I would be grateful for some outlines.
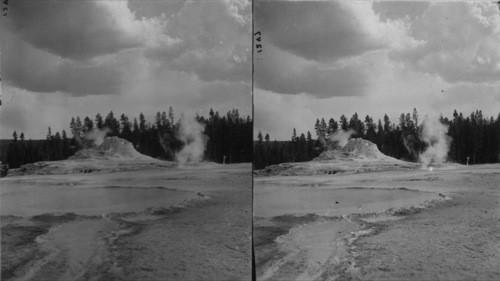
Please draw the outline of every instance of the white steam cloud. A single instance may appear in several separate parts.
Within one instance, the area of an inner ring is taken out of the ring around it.
[[[100,146],[103,142],[107,134],[111,132],[111,129],[107,128],[101,129],[94,128],[85,134],[83,137],[84,142],[89,142],[94,145],[96,146]]]
[[[327,136],[326,139],[320,139],[320,140],[322,144],[327,150],[338,149],[339,149],[345,146],[348,142],[351,136],[356,133],[356,131],[351,129],[347,131],[341,130],[343,129],[338,129],[333,133]]]
[[[408,152],[416,159],[418,158],[419,154],[417,150],[415,149],[418,139],[412,135],[408,135],[406,136],[402,136],[403,144]]]
[[[204,153],[208,138],[207,136],[203,134],[204,126],[196,121],[195,119],[191,119],[181,116],[178,125],[178,129],[176,137],[184,144],[183,148],[175,155],[177,161],[181,163],[192,162],[199,162],[203,160]]]
[[[86,133],[81,137],[78,133],[73,136],[74,138],[81,147],[86,148],[96,147],[102,144],[107,134],[111,132],[111,129],[108,128],[100,129],[95,128]]]
[[[440,164],[446,162],[447,157],[450,145],[451,139],[447,134],[448,130],[448,126],[442,123],[437,119],[431,119],[426,117],[422,124],[422,129],[420,138],[428,145],[424,152],[419,155],[419,159],[422,164],[422,168],[427,168],[431,163],[436,164]]]
[[[175,155],[173,151],[170,147],[170,144],[174,142],[175,142],[175,138],[172,134],[168,133],[164,133],[164,134],[159,136],[159,142],[162,147],[164,152],[165,152],[167,158],[170,159],[172,159],[169,157]]]

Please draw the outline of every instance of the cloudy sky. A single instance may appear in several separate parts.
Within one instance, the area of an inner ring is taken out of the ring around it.
[[[44,138],[50,125],[53,131],[69,128],[69,122],[72,116],[88,116],[94,118],[98,112],[105,116],[111,109],[116,116],[125,113],[130,117],[137,117],[142,111],[151,122],[155,112],[168,110],[171,105],[178,117],[181,113],[207,115],[210,107],[223,113],[233,108],[238,108],[243,115],[251,114],[251,39],[252,9],[250,0],[189,1],[30,1],[9,1],[8,14],[1,20],[0,35],[1,45],[2,107],[0,111],[0,138],[11,138],[13,131],[24,132],[27,138]]]
[[[368,114],[376,121],[383,118],[384,113],[388,114],[392,122],[397,122],[400,114],[410,112],[416,107],[421,116],[452,116],[453,108],[467,115],[478,108],[487,116],[498,116],[500,106],[500,10],[498,5],[486,1],[466,2],[389,2],[355,1],[303,2],[255,1],[254,14],[255,31],[262,31],[263,52],[254,55],[255,76],[254,87],[255,132],[270,133],[271,139],[288,140],[294,127],[299,132],[311,131],[314,137],[314,123],[317,118],[333,118],[338,121],[342,113],[349,118],[356,112],[363,118]]]

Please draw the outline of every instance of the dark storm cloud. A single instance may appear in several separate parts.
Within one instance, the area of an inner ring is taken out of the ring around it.
[[[255,55],[255,84],[262,89],[283,94],[295,94],[306,93],[318,98],[327,98],[339,96],[361,96],[366,94],[367,86],[370,82],[370,63],[363,59],[364,55],[388,48],[394,44],[406,44],[406,39],[394,42],[393,37],[404,32],[403,26],[399,24],[382,23],[372,8],[372,3],[366,2],[325,1],[319,2],[304,1],[300,2],[268,1],[256,1],[254,12],[255,30],[262,32],[262,38],[263,52]]]
[[[137,84],[162,85],[153,79],[166,80],[147,74],[153,71],[167,69],[196,76],[192,83],[227,81],[251,83],[251,6],[249,1],[227,1],[205,2],[194,1],[174,3],[166,3],[155,1],[141,5],[145,1],[130,3],[126,1],[15,1],[1,27],[0,37],[2,45],[2,69],[4,81],[13,86],[35,92],[62,92],[75,96],[117,94],[128,90]],[[173,91],[176,85],[168,85]]]
[[[13,86],[35,92],[67,92],[76,95],[87,95],[116,94],[120,92],[121,78],[121,74],[119,68],[119,64],[93,63],[79,63],[66,59],[62,59],[37,49],[30,45],[17,39],[15,35],[3,33],[2,38],[2,53],[7,55],[2,55],[2,68],[3,80],[7,83]]]
[[[323,65],[308,61],[289,53],[284,52],[274,47],[268,46],[263,54],[258,56],[255,62],[255,83],[260,88],[278,93],[291,94],[308,93],[313,95],[318,98],[327,98],[335,96],[355,96],[364,94],[367,83],[367,73],[355,64],[335,67]]]
[[[177,112],[195,113],[213,108],[223,112],[235,107],[248,114],[251,110],[250,88],[251,84],[251,2],[239,0],[209,1],[162,1],[70,0],[59,1],[55,0],[32,1],[10,0],[8,16],[1,19],[0,30],[2,83],[2,96],[10,108],[23,108],[22,112],[0,110],[1,136],[9,138],[14,129],[22,129],[27,135],[44,138],[47,123],[55,130],[67,129],[67,121],[76,114],[82,116],[112,111],[135,115],[139,112],[151,112],[162,111],[171,104]],[[11,120],[30,120],[23,124]],[[19,112],[23,113],[23,119],[18,119]]]
[[[264,39],[282,49],[310,60],[322,61],[327,60],[332,61],[343,57],[359,55],[367,51],[383,47],[382,43],[369,34],[360,26],[362,19],[355,16],[349,6],[337,1],[317,2],[306,1],[302,2],[262,1],[256,1],[255,6],[255,24],[257,30],[262,30]]]
[[[127,16],[130,20],[131,15],[127,15],[126,2],[119,1],[111,4],[101,1],[11,1],[7,21],[11,25],[12,31],[34,46],[61,57],[81,60],[91,58],[95,56],[114,53],[120,50],[141,45],[139,33],[136,26],[123,21]]]

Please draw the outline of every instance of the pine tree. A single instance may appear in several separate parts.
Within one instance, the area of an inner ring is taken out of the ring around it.
[[[340,120],[340,125],[342,130],[347,131],[349,129],[348,124],[348,123],[347,119],[345,115],[341,115]]]
[[[72,117],[70,123],[70,128],[72,135],[76,135],[76,131],[75,126],[76,124],[75,119],[76,118]]]
[[[83,134],[84,134],[91,131],[93,129],[94,125],[92,120],[87,116],[84,118],[83,129],[82,127]]]
[[[46,140],[52,140],[53,138],[51,130],[51,127],[48,127],[48,131],[46,136]]]
[[[265,156],[265,165],[263,166],[267,166],[272,164],[271,150],[270,141],[270,137],[268,133],[267,132],[264,138],[265,140],[265,150],[264,148]]]
[[[302,132],[298,139],[297,146],[298,146],[297,149],[298,150],[297,155],[298,153],[297,157],[298,161],[304,161],[308,160],[306,153],[307,153],[307,141],[305,136]]]
[[[320,132],[320,136],[321,138],[325,138],[327,133],[327,126],[324,118],[322,118],[320,122],[320,126],[319,128]]]
[[[414,123],[415,127],[418,127],[418,117],[419,119],[418,115],[417,110],[415,107],[413,110],[412,119]]]
[[[351,129],[355,131],[355,136],[363,138],[364,136],[364,126],[363,122],[359,119],[358,114],[355,112],[351,118],[348,125],[349,129]]]
[[[79,137],[81,137],[82,129],[82,123],[78,115],[76,118],[76,120],[74,126],[74,135],[75,135]]]
[[[119,135],[120,133],[120,125],[118,121],[114,116],[114,115],[113,111],[110,111],[106,117],[104,121],[104,127],[106,127],[110,129],[111,130],[111,134],[115,135]]]
[[[12,140],[9,145],[7,153],[7,162],[11,169],[12,168],[16,168],[20,166],[21,162],[20,163],[19,152],[18,139],[18,135],[16,131],[14,131],[12,136]]]
[[[138,133],[140,129],[136,118],[134,118],[133,125],[133,131],[134,133]]]
[[[386,113],[385,115],[384,113],[384,125],[383,127],[384,133],[388,134],[390,133],[391,125],[389,118]]]
[[[157,112],[155,117],[155,121],[156,129],[157,127],[160,132],[163,127],[161,116],[161,112]]]
[[[377,127],[376,138],[376,142],[375,142],[378,146],[379,150],[381,147],[381,145],[383,141],[383,136],[384,130],[383,132],[383,127],[381,119],[378,119]]]
[[[69,141],[70,140],[68,140],[66,131],[63,129],[61,134],[62,148],[63,157],[66,158],[71,155],[70,154]]]
[[[171,125],[175,124],[174,113],[173,108],[170,106],[169,108],[168,117],[170,124],[173,124]],[[212,112],[213,114],[213,111]]]
[[[102,130],[104,127],[103,119],[101,115],[98,113],[95,118],[95,122],[96,126],[99,130]]]
[[[141,112],[139,116],[139,129],[141,133],[145,132],[146,130],[146,122],[145,117],[142,112]]]
[[[53,149],[52,154],[53,152],[53,157],[51,157],[55,160],[61,160],[64,158],[63,151],[62,140],[59,132],[56,132],[53,138]]]
[[[311,131],[307,131],[307,135],[306,139],[307,143],[307,158],[310,159],[314,157],[313,152],[314,148],[312,147],[314,146],[312,136],[310,132]]]
[[[163,127],[168,131],[172,129],[171,127],[172,125],[169,120],[166,112],[164,110],[161,115],[161,122]]]
[[[25,142],[24,143],[25,137],[23,132],[21,132],[19,136],[19,139],[20,141],[18,145],[18,151],[19,155],[18,158],[21,165],[27,163],[28,163],[27,150]]]
[[[121,114],[120,118],[121,136],[123,138],[127,140],[132,141],[132,132],[131,125],[128,118],[125,114]]]
[[[338,125],[336,121],[332,118],[331,117],[328,123],[327,134],[327,135],[331,135],[332,134],[336,131],[337,131],[338,127]]]
[[[366,115],[365,119],[366,135],[366,139],[370,141],[375,142],[376,140],[376,128],[372,118],[368,115]]]
[[[316,122],[314,128],[315,128],[315,132],[318,138],[321,136],[320,122],[319,119],[316,119]]]

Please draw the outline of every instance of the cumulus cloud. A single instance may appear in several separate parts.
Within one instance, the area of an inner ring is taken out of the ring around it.
[[[7,19],[15,32],[19,34],[25,41],[36,47],[58,56],[76,59],[85,59],[100,55],[113,53],[120,50],[140,46],[142,42],[142,34],[143,28],[140,21],[136,21],[127,6],[127,1],[12,1]]]
[[[179,1],[155,1],[133,0],[128,1],[130,9],[135,13],[136,18],[140,18],[147,17],[145,18],[159,17],[163,15],[167,17],[173,16],[179,12],[184,6],[186,2],[185,0]]]
[[[243,26],[248,26],[250,25],[252,20],[251,7],[251,1],[247,0],[223,0],[226,4],[227,9],[233,18],[239,23]]]
[[[499,35],[498,5],[484,1],[455,2],[390,1],[353,1],[293,2],[260,0],[255,2],[255,31],[262,31],[263,52],[255,54],[255,88],[254,93],[255,135],[259,130],[281,140],[289,139],[293,127],[299,132],[312,131],[315,118],[338,118],[342,113],[349,117],[355,112],[371,115],[375,120],[388,114],[392,121],[397,120],[401,112],[411,112],[416,106],[420,115],[431,114],[450,116],[454,109],[465,113],[480,109],[494,116],[498,115],[499,95]]]
[[[124,63],[119,61],[81,63],[61,58],[51,54],[35,48],[26,42],[20,40],[14,35],[3,34],[2,55],[2,72],[4,81],[13,86],[35,92],[68,92],[74,95],[88,95],[115,94],[120,93],[122,72],[120,65]]]
[[[172,61],[169,68],[176,70],[194,74],[203,81],[245,81],[250,82],[251,78],[251,60],[249,52],[247,52],[249,46],[245,46],[242,44],[235,44],[232,49],[226,53],[222,53],[217,51],[212,52],[205,50],[197,49],[197,48],[183,53]]]
[[[381,43],[369,37],[365,31],[359,28],[359,22],[341,2],[334,1],[326,2],[292,2],[286,3],[279,1],[262,1],[256,3],[256,23],[258,30],[262,30],[267,40],[282,49],[302,57],[313,60],[332,60],[347,56],[357,55],[366,51],[382,47]]]
[[[381,22],[373,10],[370,2],[327,1],[317,2],[303,1],[305,2],[258,1],[255,8],[255,24],[258,30],[263,30],[265,42],[269,42],[282,49],[309,60],[324,61],[331,61],[346,57],[359,55],[371,50],[384,48],[394,42],[394,35],[399,35],[396,40],[404,38],[404,27],[396,22],[387,23]]]
[[[218,82],[251,83],[251,6],[248,0],[230,0],[210,2],[189,1],[176,3],[150,2],[143,5],[138,1],[45,1],[14,1],[9,9],[9,15],[2,24],[0,37],[2,45],[2,77],[7,84],[34,92],[60,92],[75,96],[117,94],[127,92],[137,84],[163,85],[156,80],[175,80],[148,74],[155,73],[170,74],[183,73],[192,76],[190,84],[197,90],[208,82]],[[176,87],[170,83],[169,89],[174,92]],[[151,89],[158,92],[164,89]]]
[[[407,18],[410,20],[412,20],[421,15],[429,6],[430,2],[422,1],[373,1],[373,9],[379,16],[382,21],[402,19]]]
[[[251,79],[251,6],[249,0],[241,1],[190,2],[186,3],[179,13],[168,19],[168,33],[173,38],[180,38],[181,42],[169,50],[160,45],[147,51],[147,57],[152,60],[158,60],[163,62],[164,66],[177,71],[181,71],[195,75],[200,79],[206,81],[245,81],[249,83]]]
[[[377,56],[377,53],[390,48],[403,48],[419,43],[407,34],[408,24],[403,20],[394,20],[382,21],[372,8],[372,3],[364,1],[349,2],[345,1],[300,2],[258,1],[255,5],[255,29],[262,32],[263,52],[255,54],[255,84],[262,89],[278,93],[291,94],[307,93],[319,98],[326,98],[338,96],[365,96],[367,87],[372,79],[370,57]]]
[[[500,10],[497,4],[488,2],[456,2],[452,3],[431,3],[426,11],[412,22],[409,31],[415,39],[422,43],[408,48],[396,50],[391,54],[391,58],[397,61],[402,62],[409,68],[418,71],[439,75],[445,80],[452,83],[461,82],[481,83],[497,81],[500,76],[500,50],[497,45],[500,40]]]

